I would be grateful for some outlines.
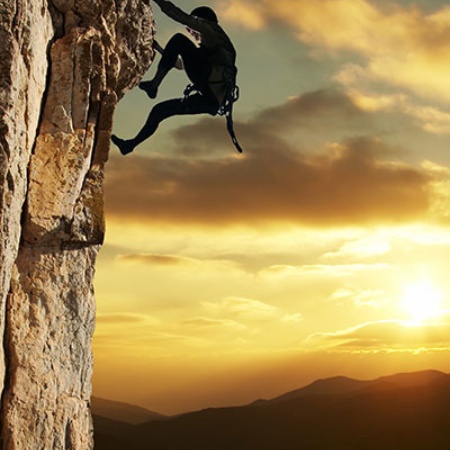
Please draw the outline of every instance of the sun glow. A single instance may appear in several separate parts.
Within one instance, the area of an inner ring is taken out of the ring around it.
[[[402,309],[409,314],[411,321],[420,322],[439,316],[442,312],[442,307],[443,294],[439,289],[428,280],[419,280],[409,284],[404,288],[402,298]]]

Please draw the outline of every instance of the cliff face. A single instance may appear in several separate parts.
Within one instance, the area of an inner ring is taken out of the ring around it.
[[[94,328],[95,308],[92,284],[95,260],[104,235],[103,200],[102,186],[114,108],[119,98],[142,77],[152,61],[153,20],[149,0],[0,0],[0,331],[3,341],[0,351],[1,425],[1,449],[88,449],[92,447],[92,428],[89,407],[92,365],[91,340]]]

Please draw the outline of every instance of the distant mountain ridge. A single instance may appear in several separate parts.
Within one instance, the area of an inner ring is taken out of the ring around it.
[[[96,397],[91,397],[91,408],[93,415],[116,421],[123,422],[129,424],[136,425],[157,419],[161,419],[165,417],[164,415],[148,410],[144,408],[117,401],[108,400]]]
[[[435,371],[424,371],[383,377],[368,381],[360,381],[345,377],[336,377],[324,379],[270,400],[260,401],[246,406],[223,408],[212,408],[160,420],[155,420],[134,426],[130,425],[120,428],[117,423],[111,423],[110,431],[103,421],[101,432],[95,427],[96,439],[95,450],[170,450],[381,450],[447,450],[450,446],[450,375]]]
[[[368,388],[372,388],[378,386],[385,386],[389,384],[401,387],[417,386],[447,377],[449,376],[442,372],[434,370],[427,370],[418,372],[406,373],[401,373],[393,375],[380,377],[373,380],[362,381],[342,376],[338,376],[317,380],[306,386],[287,393],[269,400],[259,400],[254,403],[276,402],[294,399],[310,395],[333,395],[346,394]]]

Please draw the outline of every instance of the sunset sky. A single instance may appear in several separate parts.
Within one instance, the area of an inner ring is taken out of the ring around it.
[[[96,292],[98,311],[95,339],[94,395],[144,406],[159,413],[171,414],[213,406],[245,404],[259,398],[269,398],[300,387],[318,378],[340,375],[366,379],[398,372],[435,368],[450,373],[450,8],[445,1],[323,0],[209,0],[237,49],[241,98],[235,107],[235,129],[245,153],[239,156],[229,139],[223,117],[176,118],[162,124],[156,135],[125,158],[112,146],[106,174],[107,235],[97,263]],[[116,110],[114,132],[128,139],[138,131],[155,101],[150,100],[137,88],[123,98]],[[160,90],[158,100],[179,96],[187,82],[184,73],[172,72]],[[165,17],[155,3],[156,37],[163,45],[181,26]],[[178,0],[177,4],[187,11],[206,3]],[[156,63],[144,78],[153,77]]]

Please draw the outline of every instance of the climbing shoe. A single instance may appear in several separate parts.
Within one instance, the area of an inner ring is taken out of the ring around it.
[[[135,146],[134,146],[132,141],[130,140],[125,140],[120,138],[115,135],[112,135],[111,138],[112,142],[118,147],[122,155],[126,155],[130,153],[134,150]]]
[[[156,98],[158,91],[158,87],[156,86],[155,85],[153,81],[144,81],[140,83],[139,83],[138,87],[147,93],[148,96],[152,99]]]

